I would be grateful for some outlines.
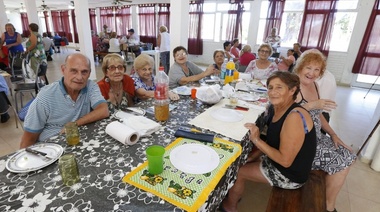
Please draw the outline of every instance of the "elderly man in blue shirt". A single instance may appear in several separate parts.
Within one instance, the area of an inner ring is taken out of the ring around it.
[[[100,92],[98,85],[91,80],[88,80],[91,72],[90,61],[87,57],[79,53],[75,53],[68,56],[61,68],[63,75],[62,79],[42,88],[36,98],[30,106],[24,124],[24,133],[21,141],[20,148],[25,148],[39,141],[43,141],[58,134],[63,129],[65,124],[69,122],[75,122],[79,126],[99,120],[108,117],[109,113],[107,104]]]

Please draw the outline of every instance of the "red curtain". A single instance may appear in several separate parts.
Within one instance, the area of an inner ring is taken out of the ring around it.
[[[357,57],[353,66],[352,73],[356,73],[380,76],[380,34],[380,1],[376,0],[375,4],[373,9],[369,20],[367,26]]]
[[[320,50],[327,58],[329,51],[332,30],[336,12],[336,5],[339,0],[306,0],[304,13],[303,18],[300,29],[298,40],[301,44],[301,49],[302,51],[313,48]]]
[[[51,32],[49,22],[49,18],[48,11],[43,11],[45,22],[46,27],[46,31],[48,35],[51,35]]]
[[[70,26],[69,15],[69,10],[63,10],[65,11],[61,11],[62,26],[63,30],[62,34],[59,35],[66,37],[67,38],[69,42],[73,42],[71,30]]]
[[[102,27],[102,31],[105,24],[107,26],[109,31],[114,31],[115,24],[113,16],[114,16],[113,11],[114,10],[113,7],[102,7],[104,8],[100,8],[100,24]]]
[[[170,4],[158,4],[159,9],[158,14],[158,27],[162,26],[166,26],[167,27],[169,32],[170,32]]]
[[[236,38],[240,39],[241,41],[242,27],[242,15],[244,11],[244,9],[243,0],[241,0],[238,2],[230,3],[230,8],[228,11],[228,18],[226,34],[227,34],[226,39],[230,41],[231,41]]]
[[[140,42],[150,43],[154,43],[153,44],[157,43],[156,25],[155,12],[155,5],[153,4],[142,4],[144,5],[139,5],[139,10],[138,14],[140,26],[139,27]]]
[[[125,35],[127,34],[127,30],[131,28],[132,24],[131,17],[131,11],[130,6],[123,6],[119,8],[118,8],[116,12],[116,31],[118,35]]]
[[[61,18],[60,17],[60,11],[51,11],[52,19],[52,21],[53,29],[55,33],[59,33],[63,31]]]
[[[202,26],[201,24],[203,13],[203,0],[201,0],[194,2],[190,2],[189,17],[189,26],[188,47],[188,53],[191,54],[198,55],[202,55],[203,53],[203,39],[201,39],[201,30]]]
[[[79,43],[78,30],[77,32],[76,20],[75,11],[73,10],[71,10],[72,23],[73,27],[74,35],[74,41],[75,43]]]
[[[30,34],[29,29],[29,24],[28,20],[27,13],[20,13],[21,17],[22,27],[22,31],[21,36],[25,37],[29,37]]]
[[[94,31],[97,35],[98,34],[96,24],[96,10],[94,9],[89,9],[89,13],[90,25],[90,29]]]
[[[268,37],[271,33],[272,28],[277,27],[275,28],[280,29],[281,25],[281,22],[285,4],[285,0],[269,0],[269,4],[267,13],[266,24],[264,34],[264,39]]]

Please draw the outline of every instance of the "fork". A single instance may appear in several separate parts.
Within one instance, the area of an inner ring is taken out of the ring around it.
[[[33,154],[41,156],[48,160],[54,159],[52,157],[47,155],[47,153],[32,149],[29,147],[28,147],[24,150],[27,152],[29,152]]]

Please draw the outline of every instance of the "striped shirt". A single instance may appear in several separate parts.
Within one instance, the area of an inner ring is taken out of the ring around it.
[[[24,126],[25,131],[33,133],[41,133],[39,136],[38,141],[43,141],[58,134],[67,122],[75,121],[87,114],[101,103],[107,103],[101,94],[98,85],[91,80],[88,80],[86,87],[82,89],[76,101],[73,101],[70,96],[66,91],[63,85],[63,76],[62,79],[51,84],[43,87],[32,104],[31,104],[25,119]]]

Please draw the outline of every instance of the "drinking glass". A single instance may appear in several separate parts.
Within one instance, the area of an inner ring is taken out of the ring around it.
[[[153,175],[160,174],[163,172],[163,156],[165,152],[165,151],[164,147],[157,145],[152,145],[146,149],[146,153],[148,161],[148,170],[150,174],[155,174]]]
[[[66,154],[62,156],[61,156],[58,162],[59,170],[62,178],[63,184],[67,186],[71,186],[80,181],[79,172],[79,171],[75,157],[75,155],[73,154]]]
[[[79,132],[78,127],[75,122],[70,122],[66,124],[65,123],[66,140],[68,145],[77,145],[80,141]]]

